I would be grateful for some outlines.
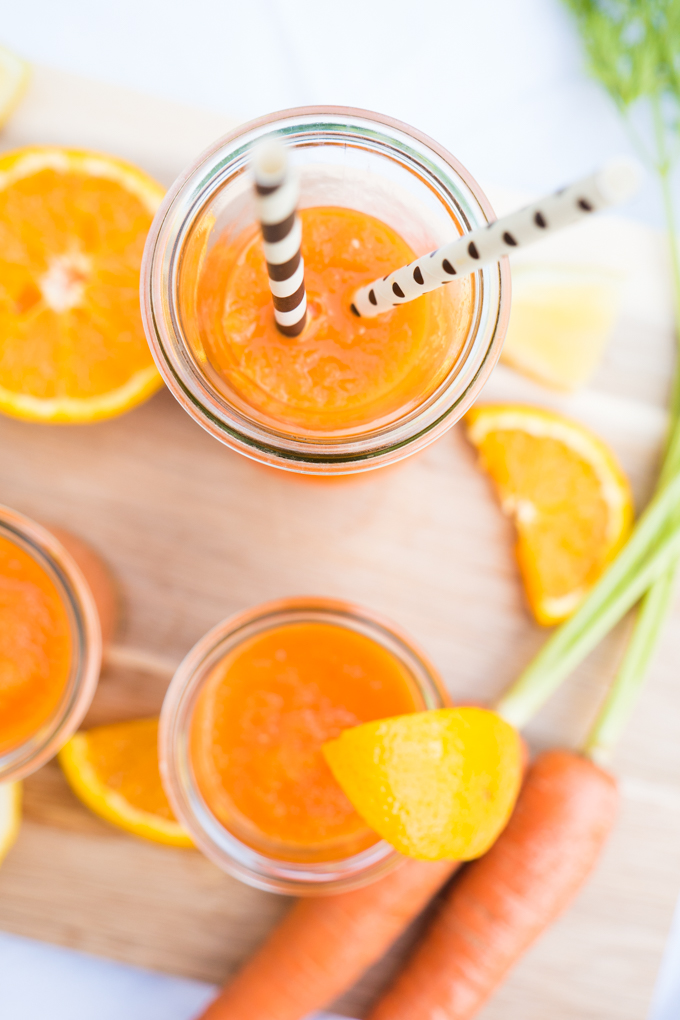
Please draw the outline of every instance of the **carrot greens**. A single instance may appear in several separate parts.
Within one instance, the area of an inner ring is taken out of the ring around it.
[[[652,659],[671,604],[679,556],[680,520],[680,373],[677,358],[671,394],[668,437],[656,493],[630,539],[577,612],[554,633],[497,706],[503,716],[517,725],[525,723],[565,678],[640,598],[635,626],[619,670],[583,750],[597,759],[605,758],[627,720]],[[680,342],[680,256],[671,177],[680,149],[680,0],[564,0],[574,16],[586,51],[589,71],[605,89],[623,117],[641,157],[659,180],[667,231],[676,319],[676,336]]]

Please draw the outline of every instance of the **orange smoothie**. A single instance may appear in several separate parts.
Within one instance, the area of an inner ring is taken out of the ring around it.
[[[338,625],[320,622],[303,622],[279,626],[247,640],[230,653],[214,668],[199,696],[191,725],[190,753],[199,789],[215,817],[243,842],[271,856],[287,860],[330,861],[343,858],[373,845],[379,838],[357,814],[330,772],[320,751],[321,745],[347,728],[366,721],[412,712],[424,707],[407,669],[389,652],[369,637]]]
[[[416,254],[394,229],[371,215],[344,207],[315,207],[300,210],[309,321],[299,338],[284,338],[276,328],[259,226],[254,225],[235,236],[220,239],[205,258],[197,290],[199,360],[209,363],[232,396],[278,427],[304,434],[345,432],[387,423],[415,408],[444,380],[460,353],[469,330],[473,310],[474,282],[469,276],[375,318],[358,319],[349,308],[356,288],[412,260]]]
[[[59,705],[68,681],[72,660],[72,643],[68,614],[55,585],[43,567],[18,545],[4,537],[0,537],[0,753],[5,753],[24,743],[48,721]]]

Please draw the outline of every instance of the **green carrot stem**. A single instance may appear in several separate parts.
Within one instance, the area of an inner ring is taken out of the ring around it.
[[[584,753],[598,761],[605,761],[626,725],[648,672],[661,633],[671,607],[678,567],[677,563],[654,583],[643,599],[629,644],[621,666],[583,746]],[[675,306],[677,340],[680,344],[680,262],[674,205],[670,181],[670,162],[668,158],[660,100],[655,94],[652,105],[658,156],[657,169],[659,174],[667,228]],[[680,358],[677,358],[670,404],[672,425],[659,479],[660,487],[680,469]]]
[[[519,729],[535,714],[561,683],[583,660],[658,578],[665,573],[680,554],[680,523],[663,539],[639,568],[629,576],[587,627],[581,629],[576,638],[558,657],[547,664],[543,663],[539,654],[511,688],[496,705],[496,710],[507,721]]]
[[[680,499],[680,475],[677,475],[652,501],[640,519],[630,539],[575,614],[557,629],[518,679],[500,699],[497,708],[508,720],[520,726],[544,703],[556,687],[555,675],[565,676],[564,663],[571,662],[570,649],[583,647],[583,641],[593,646],[592,632],[604,637],[600,618],[607,615],[607,609],[620,590],[624,590],[633,582],[638,566],[658,537],[663,526]]]
[[[583,752],[597,762],[605,762],[629,719],[667,617],[673,595],[676,570],[675,566],[660,576],[650,588],[642,601],[634,629],[625,657],[594,724],[582,747]]]

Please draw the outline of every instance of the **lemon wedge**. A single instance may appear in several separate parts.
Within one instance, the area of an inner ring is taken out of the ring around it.
[[[21,784],[17,782],[7,782],[0,785],[0,862],[4,858],[17,838],[21,816]]]
[[[475,707],[461,707],[420,712],[366,723],[343,731],[340,737],[324,744],[322,750],[332,773],[359,814],[378,834],[402,854],[422,860],[470,860],[486,852],[507,823],[519,791],[522,774],[522,744],[516,731],[495,712]]]
[[[27,87],[30,76],[30,68],[28,63],[21,58],[4,47],[0,47],[0,127],[5,123],[20,101]]]
[[[501,359],[520,372],[554,389],[571,391],[587,383],[599,365],[613,326],[619,303],[619,279],[597,267],[591,269],[562,266],[520,266],[513,269],[511,317]]]

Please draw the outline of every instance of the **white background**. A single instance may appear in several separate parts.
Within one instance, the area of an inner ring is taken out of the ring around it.
[[[581,49],[570,18],[557,0],[293,0],[4,0],[0,22],[0,41],[33,61],[167,98],[245,118],[296,105],[327,103],[361,106],[397,117],[424,130],[452,151],[481,182],[536,192],[551,189],[590,170],[613,153],[632,152],[626,132],[606,95],[585,74]],[[3,1020],[115,1020],[187,1020],[205,1000],[208,988],[0,934],[0,982]],[[680,914],[669,947],[650,1020],[676,1020],[680,1013]],[[653,225],[661,225],[660,203],[652,180],[626,212]]]
[[[0,39],[34,61],[246,119],[298,104],[327,103],[361,106],[397,117],[427,132],[452,151],[480,181],[531,191],[549,190],[588,171],[612,153],[631,150],[626,132],[608,97],[584,74],[582,50],[569,15],[559,0],[189,0],[3,0]],[[660,224],[659,204],[651,185],[631,208],[632,214]]]

